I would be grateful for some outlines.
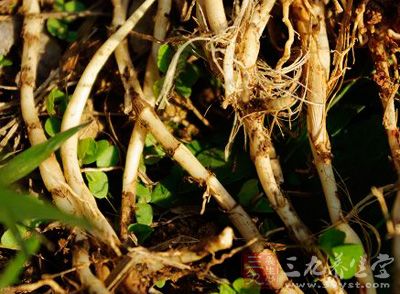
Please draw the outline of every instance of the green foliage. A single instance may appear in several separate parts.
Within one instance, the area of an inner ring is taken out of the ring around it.
[[[78,126],[57,134],[46,142],[33,146],[21,153],[17,156],[8,161],[6,165],[0,168],[0,185],[4,186],[9,185],[15,182],[24,177],[38,167],[40,163],[49,157],[53,152],[59,148],[64,141],[73,135],[86,125],[81,125],[83,126]]]
[[[106,140],[102,140],[97,142],[97,148],[96,165],[99,167],[107,167],[114,166],[118,163],[119,159],[119,154],[118,150],[115,146],[108,144],[110,143]]]
[[[100,199],[103,198],[107,197],[108,193],[109,184],[107,175],[104,172],[100,171],[89,171],[84,173],[88,182],[88,186],[91,192],[95,197]]]
[[[146,225],[150,226],[152,224],[153,218],[153,211],[151,205],[147,203],[137,203],[136,206],[135,214],[137,222],[137,223]]]
[[[150,189],[142,184],[141,183],[137,183],[136,191],[137,201],[139,203],[148,203],[151,201],[152,193],[151,189]]]
[[[166,73],[168,69],[168,67],[173,57],[173,48],[167,44],[162,44],[159,48],[159,49],[157,57],[157,65],[159,69],[162,73]]]
[[[7,229],[3,234],[0,241],[2,247],[3,247],[16,250],[21,248],[20,247],[18,241],[10,229]],[[25,240],[31,235],[26,227],[21,225],[16,225],[17,229],[19,233],[23,240]]]
[[[327,254],[331,255],[333,254],[332,249],[336,246],[344,244],[344,242],[346,235],[344,232],[333,228],[333,229],[326,230],[324,233],[319,236],[319,245]]]
[[[29,195],[18,193],[6,187],[24,177],[38,167],[40,163],[46,159],[54,152],[58,149],[63,142],[86,125],[73,128],[61,133],[55,134],[52,138],[45,142],[34,146],[24,151],[7,162],[4,166],[0,168],[0,223],[4,225],[7,229],[3,234],[1,238],[1,245],[8,248],[21,250],[9,263],[0,277],[0,289],[16,282],[26,262],[32,254],[36,253],[40,246],[40,242],[38,238],[31,233],[23,224],[35,220],[56,220],[72,226],[79,226],[83,228],[90,228],[90,223],[85,220],[62,212],[48,203],[39,200]]]
[[[4,55],[0,55],[0,68],[3,67],[11,66],[14,63],[9,59],[7,59]]]
[[[50,117],[46,119],[44,127],[47,134],[52,137],[56,135],[59,131],[60,133],[61,126],[61,122],[58,118],[54,117]]]
[[[92,138],[86,138],[79,141],[78,146],[78,157],[80,165],[84,165],[89,164],[96,162],[97,167],[109,167],[114,166],[118,163],[119,159],[119,153],[117,148],[109,143],[107,140],[102,140],[96,141]]]
[[[258,186],[258,180],[256,179],[251,179],[247,181],[246,181],[241,188],[237,196],[240,204],[246,207],[250,206],[252,202],[253,198],[260,194],[260,192]]]
[[[0,187],[0,209],[1,213],[0,218],[0,222],[4,224],[12,230],[17,230],[15,223],[33,219],[52,220],[57,220],[72,226],[78,226],[86,228],[90,227],[87,221],[81,219],[62,212],[50,204],[32,197],[33,196],[18,193],[4,187]],[[14,237],[18,237],[19,235]]]
[[[225,284],[221,284],[219,287],[219,292],[216,294],[259,294],[261,290],[261,287],[254,280],[250,279],[238,278],[231,284],[233,285]]]
[[[161,279],[157,281],[154,283],[154,287],[155,286],[159,288],[163,288],[165,286],[167,279]]]
[[[361,244],[348,244],[344,243],[345,239],[345,233],[339,230],[335,229],[329,229],[322,234],[319,238],[319,246],[328,254],[330,262],[333,268],[338,275],[343,279],[349,279],[353,278],[357,271],[358,266],[364,253],[363,248]]]
[[[96,161],[97,155],[97,145],[96,141],[92,138],[86,138],[81,140],[80,140],[78,144],[78,160],[79,158],[80,165],[89,164],[90,164]]]
[[[140,244],[142,244],[150,237],[154,230],[154,229],[147,225],[143,224],[136,223],[134,224],[129,225],[128,230],[133,233],[134,233],[138,240]]]
[[[0,185],[0,222],[8,228],[1,238],[2,245],[11,248],[22,249],[8,265],[0,277],[0,289],[16,282],[19,275],[22,270],[23,266],[30,256],[36,252],[39,248],[40,243],[38,238],[34,236],[27,238],[30,235],[28,231],[18,224],[34,219],[51,220],[56,220],[72,226],[79,226],[83,228],[90,228],[91,226],[89,222],[85,220],[62,212],[50,204],[39,200],[29,195],[18,193]]]
[[[78,146],[78,158],[80,165],[84,165],[89,164],[96,162],[96,166],[100,168],[105,167],[109,167],[114,166],[118,163],[119,159],[119,153],[117,148],[109,143],[107,140],[102,140],[96,141],[92,138],[86,138],[79,141]],[[85,173],[86,180],[88,181],[88,186],[92,194],[97,198],[101,199],[107,197],[109,188],[109,183],[107,174],[101,171],[89,171]]]
[[[49,94],[46,98],[46,107],[47,111],[50,116],[62,115],[64,113],[67,106],[69,100],[69,96],[57,88],[53,88]]]
[[[161,147],[155,139],[152,134],[147,134],[145,141],[144,156],[144,163],[147,165],[152,165],[158,163],[161,159],[165,157],[166,155],[162,148]]]
[[[70,30],[69,25],[72,19],[67,17],[63,19],[49,18],[46,23],[47,30],[51,35],[60,39],[65,40],[71,42],[76,40],[77,36],[77,32]],[[78,1],[69,1],[65,2],[62,0],[57,0],[54,4],[54,8],[56,11],[74,13],[84,11],[86,8],[82,2]]]
[[[188,46],[182,53],[179,58],[177,67],[176,71],[175,88],[176,92],[183,97],[188,98],[192,95],[192,88],[197,82],[201,75],[201,71],[199,67],[195,64],[188,62],[188,58],[193,54],[194,47]],[[175,51],[171,46],[167,44],[162,44],[159,49],[157,59],[157,65],[160,71],[165,74],[174,55]],[[162,86],[164,82],[164,78],[161,78],[154,84],[153,89],[156,96],[160,93]]]
[[[74,12],[80,12],[85,10],[86,8],[84,4],[82,2],[78,1],[69,1],[64,4],[64,11],[73,13]]]
[[[12,285],[18,281],[18,277],[22,271],[25,264],[31,256],[37,252],[40,247],[40,241],[34,236],[24,241],[26,251],[22,251],[18,252],[16,256],[10,261],[5,269],[0,276],[0,289]]]
[[[364,253],[363,248],[361,244],[345,244],[343,245],[336,246],[332,248],[333,255],[329,257],[330,262],[336,273],[343,279],[350,279],[354,277],[357,272],[357,269]]]

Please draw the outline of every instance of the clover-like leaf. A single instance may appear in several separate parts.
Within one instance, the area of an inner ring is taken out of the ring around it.
[[[45,130],[48,135],[52,137],[59,133],[61,128],[61,122],[58,118],[54,117],[50,117],[46,119],[45,124]]]
[[[85,173],[86,178],[88,182],[88,186],[91,192],[95,197],[100,199],[103,198],[107,197],[109,184],[107,175],[103,172],[99,171],[91,171]]]
[[[137,203],[136,207],[135,216],[136,214],[136,219],[139,224],[150,225],[152,225],[151,224],[153,220],[153,211],[151,205],[146,203]]]

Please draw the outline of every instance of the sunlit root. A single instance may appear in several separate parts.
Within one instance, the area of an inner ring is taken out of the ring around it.
[[[276,153],[270,140],[268,131],[264,127],[264,115],[270,113],[283,115],[279,112],[288,111],[297,102],[297,98],[291,96],[297,87],[296,79],[300,77],[301,71],[297,70],[304,63],[304,59],[297,60],[294,64],[277,72],[261,61],[257,62],[259,49],[259,40],[269,18],[269,13],[274,5],[274,1],[263,1],[254,7],[252,2],[244,1],[238,16],[234,21],[233,37],[235,41],[228,44],[223,56],[223,70],[226,96],[224,103],[230,103],[241,114],[245,129],[250,139],[250,150],[260,181],[269,200],[295,239],[319,258],[323,262],[321,266],[325,273],[320,280],[331,293],[341,291],[340,282],[333,277],[324,256],[318,250],[315,245],[315,241],[311,233],[303,223],[292,207],[288,199],[282,194],[279,185],[283,180],[279,162],[276,157]],[[292,78],[288,78],[286,74],[291,71],[295,73]],[[236,39],[238,35],[242,36],[239,43]],[[282,64],[286,61],[289,57],[283,57]],[[235,56],[235,51],[239,52],[239,56]],[[248,27],[247,23],[252,23]]]
[[[376,71],[373,77],[380,89],[380,96],[383,109],[383,125],[386,131],[392,159],[397,175],[398,181],[400,178],[400,143],[399,139],[400,131],[398,127],[398,111],[395,106],[395,100],[400,87],[399,78],[399,70],[396,55],[389,56],[392,48],[395,53],[398,48],[392,34],[388,34],[389,30],[388,27],[391,24],[380,23],[380,18],[374,19],[366,20],[369,26],[368,45],[373,58]],[[392,251],[394,258],[394,265],[393,269],[394,275],[393,279],[394,283],[393,292],[394,293],[400,290],[400,233],[400,191],[398,188],[392,210],[391,216],[394,227],[394,232],[392,246]],[[381,11],[369,11],[369,13],[375,13],[380,16]]]
[[[296,293],[300,290],[292,285],[283,271],[274,253],[268,249],[264,249],[264,243],[261,236],[256,227],[248,215],[243,209],[232,197],[225,189],[212,173],[203,167],[193,154],[181,143],[174,138],[157,116],[149,104],[135,96],[133,100],[133,115],[137,122],[143,125],[165,149],[166,153],[179,163],[190,175],[195,182],[206,188],[206,193],[214,197],[218,204],[227,214],[244,239],[248,242],[253,242],[250,248],[260,259],[260,263],[262,266],[262,259],[266,255],[273,260],[277,268],[276,270],[277,276],[273,276],[273,280],[267,280],[274,289],[289,288]],[[265,271],[267,279],[268,274]]]
[[[129,89],[141,94],[142,90],[140,84],[137,78],[137,74],[134,68],[129,52],[128,44],[127,39],[123,39],[120,44],[115,50],[115,56],[122,81],[125,89],[124,104],[124,111],[127,115],[131,110],[131,101],[129,91]],[[112,23],[115,28],[117,28],[122,25],[123,25],[126,20],[127,11],[129,2],[128,0],[113,0],[114,10]]]
[[[297,21],[296,25],[301,38],[303,51],[309,55],[306,63],[304,72],[305,82],[307,86],[306,95],[308,101],[307,110],[307,122],[308,134],[315,165],[319,176],[326,200],[331,221],[335,225],[346,234],[346,242],[358,244],[363,244],[355,231],[350,226],[347,222],[343,222],[343,216],[340,201],[338,197],[338,189],[332,164],[332,156],[330,142],[326,127],[326,107],[328,91],[328,82],[330,75],[330,56],[329,45],[325,22],[325,8],[323,2],[311,2],[306,5],[304,1],[296,0],[293,4],[293,11]],[[363,286],[374,281],[369,262],[365,262],[365,268],[366,276],[357,278]],[[375,289],[369,288],[367,293],[375,293]]]
[[[92,87],[98,74],[105,63],[113,52],[126,37],[154,1],[155,0],[146,0],[129,18],[97,51],[89,63],[82,75],[68,105],[64,114],[61,129],[65,130],[80,124],[84,108]],[[63,163],[65,177],[75,193],[79,195],[90,207],[96,207],[96,202],[88,188],[84,182],[80,169],[77,156],[78,135],[74,135],[61,146],[61,155]],[[103,219],[104,239],[114,248],[118,248],[119,240],[111,226],[104,217]]]
[[[110,293],[102,282],[92,273],[90,268],[91,262],[89,256],[89,247],[88,240],[82,234],[78,233],[76,238],[72,256],[72,263],[76,270],[78,276],[84,288],[86,288],[87,292],[93,294],[108,294]]]
[[[24,1],[24,9],[27,14],[24,27],[24,38],[25,40],[22,59],[21,80],[21,109],[23,118],[27,128],[29,139],[32,145],[39,144],[47,140],[43,129],[35,106],[34,95],[34,90],[36,78],[36,70],[38,61],[39,35],[43,27],[43,20],[32,15],[40,12],[38,1]],[[94,227],[90,232],[100,241],[105,242],[110,241],[104,236],[108,236],[107,227],[103,225],[106,222],[104,217],[98,209],[96,205],[92,206],[84,201],[75,193],[70,188],[67,184],[60,166],[54,154],[42,163],[39,168],[44,183],[49,192],[51,193],[56,206],[67,213],[84,216],[92,221]],[[114,250],[118,253],[119,249],[114,245]],[[109,244],[113,247],[113,243]]]

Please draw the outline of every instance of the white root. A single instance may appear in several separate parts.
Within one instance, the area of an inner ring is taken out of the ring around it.
[[[122,192],[121,210],[120,227],[120,235],[123,240],[127,240],[128,236],[127,228],[131,221],[132,216],[136,201],[136,192],[138,173],[141,158],[143,151],[144,146],[147,133],[147,130],[140,125],[141,124],[136,124],[132,132],[132,133],[127,150],[125,166],[123,175]]]
[[[224,5],[222,0],[202,0],[202,3],[201,3],[203,11],[206,13],[210,28],[211,28],[213,32],[219,33],[223,32],[228,26],[227,18],[226,17],[225,12]]]
[[[133,100],[133,114],[136,118],[138,123],[142,124],[154,137],[163,147],[168,155],[178,162],[191,176],[194,180],[202,186],[206,187],[207,191],[212,195],[219,205],[228,215],[232,222],[246,241],[250,242],[254,242],[250,247],[253,252],[258,253],[261,264],[264,257],[274,261],[273,263],[276,267],[277,276],[266,278],[274,289],[284,291],[284,289],[290,292],[286,293],[303,293],[298,288],[291,284],[286,275],[282,269],[276,256],[272,251],[264,248],[264,243],[260,234],[249,216],[225,189],[212,173],[203,167],[190,150],[172,136],[150,106],[144,101],[136,96]]]
[[[267,130],[264,129],[264,114],[251,114],[244,113],[245,117],[243,119],[246,131],[250,139],[250,150],[260,181],[269,200],[274,208],[296,240],[322,261],[321,269],[324,274],[320,279],[329,293],[342,293],[340,282],[332,275],[324,256],[315,246],[315,241],[311,233],[301,220],[292,207],[289,201],[282,193],[278,184],[283,181],[283,179],[279,162],[276,158],[276,154],[269,137]],[[269,14],[274,5],[275,1],[263,1],[257,6],[250,8],[252,4],[245,2],[242,3],[242,7],[238,17],[235,21],[235,31],[233,36],[233,40],[227,47],[225,51],[224,62],[224,75],[226,95],[227,95],[225,102],[230,102],[232,96],[241,98],[241,104],[245,103],[251,99],[251,82],[254,73],[257,74],[257,61],[259,50],[259,40],[263,31],[269,20]],[[236,45],[236,39],[242,25],[242,21],[245,29],[240,43]],[[242,71],[235,70],[234,64],[236,51],[241,53],[239,57],[240,66],[235,66]],[[289,59],[287,52],[281,60],[281,64],[278,65],[278,69]],[[286,43],[289,51],[293,37]],[[293,98],[289,97],[290,106],[296,100]],[[287,10],[290,3],[284,5]],[[247,16],[249,10],[254,12]],[[237,45],[242,50],[236,50]],[[242,19],[246,15],[246,21]],[[251,18],[248,22],[247,18]]]
[[[87,289],[88,293],[95,294],[110,294],[110,293],[102,282],[92,273],[90,268],[91,262],[89,256],[89,245],[88,241],[85,236],[80,233],[78,233],[75,240],[77,242],[74,246],[72,257],[72,263],[75,268],[79,278],[83,286]]]
[[[21,65],[21,110],[24,121],[27,127],[29,139],[32,145],[39,144],[47,140],[36,110],[34,98],[34,90],[36,78],[36,71],[38,59],[39,39],[39,35],[43,27],[43,22],[40,18],[36,18],[35,14],[41,13],[38,1],[24,1],[24,10],[27,14],[25,19],[24,30],[24,40],[25,40]],[[60,166],[54,154],[39,165],[40,172],[44,183],[48,191],[52,194],[53,200],[58,208],[69,214],[82,215],[91,220],[94,225],[94,229],[90,231],[98,240],[111,245],[118,254],[120,250],[112,243],[108,243],[114,239],[108,238],[109,233],[104,225],[105,219],[96,206],[93,206],[81,199],[77,194],[73,192],[67,184]]]
[[[162,41],[165,40],[169,27],[169,20],[168,16],[169,16],[171,10],[172,2],[171,0],[158,0],[158,4],[157,11],[155,18],[154,28],[153,35],[154,39]],[[151,55],[154,61],[158,60],[157,59],[160,44],[153,42],[151,51]]]
[[[39,36],[43,26],[43,21],[39,18],[34,18],[35,14],[40,14],[40,9],[38,1],[30,0],[25,0],[23,3],[24,10],[27,15],[24,21],[24,41],[23,55],[21,63],[22,68],[21,77],[21,108],[24,121],[28,129],[28,135],[32,146],[47,141],[36,110],[34,98],[34,90],[36,78],[36,72],[39,50]],[[74,193],[70,191],[60,167],[54,154],[40,165],[40,170],[42,178],[46,187],[52,195],[56,206],[62,210],[68,213],[77,215],[82,214],[91,219],[94,224],[98,226],[99,224],[98,218],[92,219],[93,213],[87,214],[88,209],[83,209],[85,206]],[[108,291],[98,291],[106,287],[98,287],[96,281],[98,281],[94,276],[90,276],[90,271],[88,266],[84,269],[78,269],[77,271],[83,285],[93,289],[92,293],[108,293]],[[50,280],[36,283],[29,285],[32,290],[48,284],[56,293],[66,293],[56,282]],[[80,261],[83,259],[88,259],[86,248],[75,248],[74,261]],[[109,240],[104,238],[103,230],[97,230],[92,232],[102,242]],[[92,211],[96,212],[97,207],[91,207]],[[28,286],[19,289],[29,290]],[[85,238],[82,232],[80,232],[81,238]],[[119,248],[113,248],[118,254]],[[102,217],[99,211],[96,216]]]
[[[120,227],[120,235],[122,240],[127,240],[129,236],[127,228],[131,221],[136,201],[136,186],[140,161],[144,146],[145,140],[147,133],[146,129],[139,125],[136,125],[132,133],[127,150],[125,165],[123,176],[121,208]],[[152,87],[155,81],[153,80],[156,75],[154,72],[159,73],[155,62],[159,46],[155,41],[152,46],[152,53],[149,57],[146,73],[143,92],[141,87],[131,61],[125,65],[126,68],[129,68],[129,72],[134,72],[135,74],[130,75],[128,81],[124,83],[125,90],[125,104],[130,106],[124,110],[131,110],[131,103],[132,89],[142,98],[147,97],[150,104],[154,104],[154,96]],[[164,40],[168,29],[169,21],[167,16],[171,8],[171,0],[160,0],[158,4],[158,8],[155,20],[154,37],[159,40]],[[122,24],[126,17],[127,1],[125,0],[122,6],[119,0],[114,0],[114,19],[119,18],[118,24]],[[128,46],[124,47],[124,54],[120,57],[117,53],[118,49],[125,43],[122,43],[116,50],[115,54],[118,63],[122,63],[129,58]],[[120,72],[123,80],[125,80],[124,71],[121,71],[124,66],[120,66]],[[150,91],[151,95],[144,95]],[[129,96],[129,102],[126,101]]]
[[[300,34],[302,41],[303,50],[310,55],[305,66],[305,75],[307,79],[306,83],[308,87],[306,96],[310,103],[307,107],[307,123],[309,138],[315,165],[317,169],[328,207],[331,222],[346,234],[346,242],[358,244],[363,244],[356,233],[347,222],[343,222],[343,218],[340,201],[338,197],[338,190],[331,160],[332,156],[329,137],[326,128],[326,107],[328,91],[328,81],[330,73],[330,56],[329,45],[324,17],[325,13],[323,2],[313,3],[305,7],[301,1],[294,1],[294,12],[296,13],[298,30]],[[374,282],[372,272],[368,261],[365,265],[366,277],[359,277],[358,280],[363,285]],[[375,293],[376,289],[368,288],[367,293]],[[313,26],[314,22],[319,24],[317,30]]]
[[[127,240],[129,236],[127,228],[131,221],[136,199],[136,184],[141,155],[143,150],[146,131],[142,128],[135,128],[132,133],[130,141],[128,146],[123,177],[121,201],[120,232],[120,236],[123,241]],[[115,56],[118,66],[125,91],[124,102],[124,111],[127,115],[132,109],[132,101],[131,97],[134,92],[143,97],[142,89],[138,80],[137,75],[130,57],[127,40],[125,38],[115,50]],[[116,28],[125,22],[129,1],[125,0],[113,0],[114,10],[113,24]]]
[[[134,91],[142,95],[142,90],[139,82],[137,78],[137,74],[133,66],[133,64],[129,54],[129,51],[127,39],[123,39],[120,44],[115,50],[115,56],[117,63],[118,67],[125,90],[124,103],[124,113],[129,114],[132,108],[131,104],[130,91]],[[113,0],[114,11],[113,16],[112,25],[117,28],[125,23],[126,17],[129,1],[127,0]]]
[[[84,108],[92,87],[97,76],[103,66],[113,52],[129,33],[155,0],[146,0],[129,18],[98,50],[86,68],[81,77],[64,114],[61,130],[65,130],[80,124]],[[97,207],[96,202],[94,198],[85,184],[81,173],[78,161],[77,154],[78,135],[74,135],[61,146],[61,155],[63,163],[65,177],[75,193],[79,195],[87,204],[93,207]],[[103,216],[103,228],[107,235],[108,242],[113,248],[117,248],[119,241],[113,229]]]
[[[40,34],[43,28],[43,20],[29,15],[41,13],[38,1],[32,1],[24,0],[23,7],[25,13],[24,28],[23,34],[25,42],[24,43],[21,64],[21,83],[20,87],[21,105],[22,116],[27,128],[29,139],[32,145],[37,145],[47,140],[43,129],[35,106],[34,95],[34,91],[36,79],[36,70],[38,63],[39,47],[40,49],[39,38]],[[59,208],[68,213],[75,214],[79,213],[71,201],[71,197],[65,197],[64,188],[60,188],[60,182],[65,182],[63,174],[55,156],[53,155],[42,163],[39,168],[41,173],[42,178],[46,187],[52,195],[55,203]]]
[[[157,60],[158,52],[160,44],[153,42],[151,52],[149,56],[146,68],[145,77],[143,87],[143,91],[147,101],[154,106],[156,98],[153,91],[153,86],[156,81],[160,78],[157,65]],[[159,0],[158,3],[157,12],[155,17],[154,24],[153,37],[158,40],[162,41],[165,40],[169,27],[169,16],[171,9],[172,4],[172,0]]]

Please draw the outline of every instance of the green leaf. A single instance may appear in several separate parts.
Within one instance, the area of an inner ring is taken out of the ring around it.
[[[165,79],[164,77],[162,78],[161,78],[155,81],[153,85],[153,93],[155,97],[159,96],[160,93]]]
[[[53,88],[49,94],[46,99],[46,107],[47,111],[50,116],[55,116],[56,114],[56,104],[62,104],[60,105],[61,115],[65,110],[66,106],[68,102],[68,98],[66,94],[58,89],[59,88]]]
[[[151,201],[151,199],[152,193],[150,189],[139,182],[138,181],[136,189],[137,201],[139,203],[147,203]]]
[[[207,150],[206,150],[197,155],[197,159],[207,168],[213,169],[221,167],[223,167],[226,163],[224,159],[224,151],[221,149],[216,148],[212,148]]]
[[[55,0],[54,3],[54,9],[57,11],[64,11],[64,0]]]
[[[193,140],[188,144],[185,146],[195,155],[201,151],[203,150],[203,146],[201,144],[198,140]]]
[[[250,279],[239,278],[235,280],[232,285],[235,290],[240,294],[259,294],[261,289],[260,285],[257,284],[254,280]]]
[[[364,252],[363,253],[363,248],[361,244],[343,244],[345,245],[340,245],[332,248],[333,255],[329,257],[332,266],[337,274],[343,279],[350,279],[354,277],[357,272],[357,269],[359,265]]]
[[[163,149],[160,147],[155,139],[151,133],[146,136],[145,143],[144,158],[145,164],[150,165],[154,164],[156,163],[166,155]]]
[[[25,194],[21,194],[3,187],[0,187],[0,222],[8,226],[11,218],[14,223],[15,223],[33,219],[52,220],[56,220],[72,226],[79,226],[83,228],[90,228],[90,224],[85,220],[62,212],[50,204],[32,197],[32,196]]]
[[[0,68],[3,67],[10,66],[14,63],[9,59],[7,59],[4,55],[0,55]]]
[[[173,51],[172,47],[167,44],[162,44],[159,49],[158,51],[157,60],[157,64],[158,68],[162,73],[166,73],[168,69],[168,67],[172,59],[173,55]]]
[[[68,31],[68,33],[65,39],[65,40],[69,42],[73,42],[77,40],[78,36],[78,33],[75,31]]]
[[[7,287],[18,282],[18,278],[22,271],[25,264],[28,260],[30,256],[34,254],[39,250],[40,246],[40,242],[36,237],[32,237],[25,241],[25,247],[27,248],[27,252],[22,251],[18,252],[16,256],[10,261],[5,269],[0,276],[0,289]]]
[[[333,254],[332,249],[333,247],[344,244],[344,239],[345,241],[346,234],[342,231],[333,228],[328,230],[327,230],[322,234],[320,235],[319,240],[319,245],[328,255],[332,255]]]
[[[7,229],[3,234],[1,238],[1,246],[7,248],[16,250],[20,248],[18,240],[16,239],[13,233],[10,229]],[[29,232],[26,227],[18,225],[17,224],[17,229],[19,233],[22,237],[24,239],[26,239],[30,236]]]
[[[89,164],[95,162],[97,157],[97,145],[96,141],[92,138],[86,138],[84,139],[79,141],[78,146],[78,158],[80,162],[81,166],[83,164]]]
[[[99,143],[98,145],[98,150],[96,158],[96,163],[98,167],[107,167],[114,166],[118,163],[119,159],[119,154],[118,149],[114,146],[111,145],[102,150],[99,150],[104,147],[99,147]]]
[[[152,192],[151,197],[151,202],[162,207],[167,206],[168,206],[172,203],[170,203],[173,198],[173,194],[171,190],[166,186],[159,182],[155,187]]]
[[[154,229],[147,225],[137,223],[129,225],[128,230],[129,231],[134,233],[138,240],[140,244],[142,244],[150,237],[154,230]]]
[[[191,87],[189,87],[181,82],[182,81],[177,80],[175,85],[175,89],[179,95],[180,94],[182,97],[187,98],[191,97],[192,91]]]
[[[96,141],[96,151],[97,155],[101,154],[102,153],[110,146],[111,146],[109,142],[107,141],[109,140],[98,140],[100,141]]]
[[[45,130],[48,135],[52,137],[59,133],[61,128],[61,122],[58,118],[54,117],[50,117],[46,119],[45,126]]]
[[[227,284],[221,284],[219,287],[219,294],[236,294],[236,291]]]
[[[137,223],[147,225],[151,225],[153,220],[153,211],[151,205],[146,203],[137,203],[135,212]]]
[[[165,286],[167,279],[163,278],[159,280],[154,283],[155,286],[159,288],[163,288]]]
[[[252,208],[252,212],[259,213],[270,213],[274,212],[274,211],[271,206],[268,200],[264,197],[258,199],[256,203]]]
[[[67,12],[80,12],[85,10],[86,8],[85,4],[79,1],[69,1],[64,4],[64,10]]]
[[[65,21],[54,18],[49,18],[47,21],[46,26],[49,33],[53,36],[63,40],[67,38],[68,34],[68,25]]]
[[[107,175],[103,172],[99,171],[92,171],[88,172],[85,172],[85,175],[88,182],[88,187],[95,197],[100,199],[106,197],[108,193],[108,188],[109,184],[108,183],[108,179]]]
[[[251,203],[253,198],[259,194],[260,192],[258,188],[258,180],[256,179],[251,179],[247,181],[246,181],[241,188],[237,196],[240,204],[246,207],[250,206]]]
[[[16,156],[12,160],[8,161],[6,165],[0,168],[0,185],[8,185],[19,180],[27,175],[40,165],[40,163],[46,159],[55,151],[60,147],[62,143],[88,124],[78,126],[57,134],[46,142],[33,146]]]

